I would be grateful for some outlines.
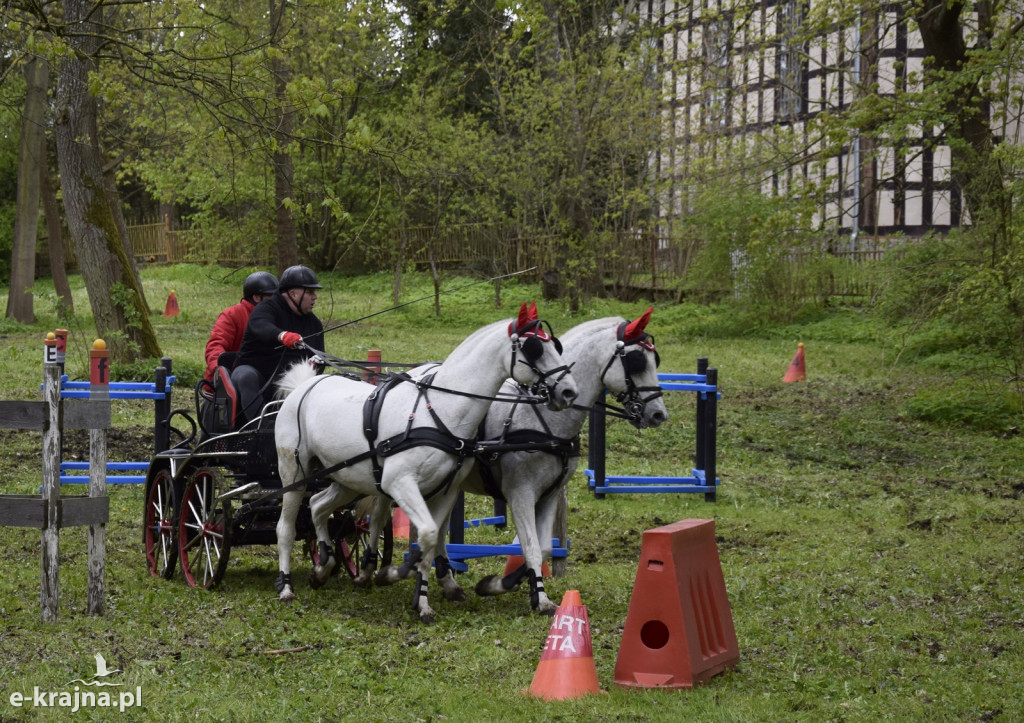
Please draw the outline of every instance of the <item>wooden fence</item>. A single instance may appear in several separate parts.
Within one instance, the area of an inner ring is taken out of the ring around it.
[[[518,236],[509,229],[481,224],[465,224],[440,228],[426,227],[409,227],[392,231],[391,247],[400,251],[404,259],[421,267],[434,263],[445,266],[469,266],[481,270],[498,272],[537,267],[540,273],[560,270],[571,258],[571,251],[563,247],[561,239],[553,235]],[[701,246],[700,239],[678,236],[671,237],[650,233],[619,232],[596,236],[592,242],[597,244],[597,276],[605,279],[607,289],[617,296],[650,295],[679,298],[683,295],[679,281],[685,278]],[[128,231],[134,255],[139,261],[221,263],[270,267],[275,261],[270,251],[261,249],[258,244],[226,243],[201,230],[173,230],[167,222],[129,226]],[[865,271],[833,275],[827,280],[829,287],[794,291],[798,293],[837,295],[869,295],[874,284],[867,269],[886,255],[901,250],[876,241],[871,247],[852,251],[793,252],[788,259],[791,275],[795,281],[812,262],[825,258],[848,261]],[[65,239],[65,254],[70,270],[76,266],[73,250]],[[722,290],[732,287],[728,279],[723,279]]]
[[[239,242],[224,243],[203,230],[172,230],[167,223],[153,223],[143,225],[129,226],[128,231],[133,253],[137,259],[170,262],[194,262],[201,263],[213,261],[235,264],[268,265],[271,261],[269,252],[261,250],[257,244],[246,244]]]
[[[42,620],[49,623],[58,619],[59,597],[59,533],[61,529],[76,526],[88,526],[88,574],[87,611],[92,614],[103,614],[105,607],[105,525],[109,518],[109,501],[105,486],[106,442],[104,430],[110,426],[111,416],[109,398],[103,399],[103,390],[108,382],[98,385],[97,399],[86,401],[64,401],[61,397],[61,365],[49,357],[53,347],[47,342],[47,357],[44,369],[43,401],[0,401],[0,428],[42,430],[42,495],[0,494],[0,526],[39,528],[42,534],[41,583],[40,599]],[[89,491],[87,496],[62,496],[60,492],[60,461],[63,429],[90,429],[90,462]]]

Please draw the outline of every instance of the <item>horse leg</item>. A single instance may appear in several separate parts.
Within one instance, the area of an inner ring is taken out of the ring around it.
[[[415,571],[416,577],[416,585],[412,607],[418,611],[421,621],[427,623],[434,622],[436,615],[429,605],[427,597],[428,584],[432,559],[437,553],[440,530],[420,492],[415,474],[406,476],[392,480],[390,484],[385,483],[384,489],[406,513],[412,525],[416,527],[418,538],[418,549],[412,553],[404,564],[397,568],[393,565],[383,568],[375,578],[378,584],[390,584],[398,580],[408,577]]]
[[[357,587],[366,588],[372,586],[374,572],[377,566],[379,541],[381,533],[387,523],[392,511],[391,501],[387,498],[382,496],[375,496],[372,500],[372,508],[369,513],[369,524],[367,545],[363,559],[359,561],[360,570],[353,582]],[[355,514],[362,515],[367,514],[361,502]]]
[[[525,579],[531,579],[531,588],[534,588],[534,577],[538,577],[542,586],[540,547],[537,531],[535,501],[535,495],[524,489],[513,472],[506,471],[504,478],[508,481],[503,487],[512,519],[523,553],[524,563],[507,575],[491,575],[479,580],[474,591],[481,596],[498,596],[518,588]]]
[[[434,561],[435,574],[439,583],[442,587],[442,592],[446,600],[453,602],[462,602],[467,599],[464,591],[455,579],[454,572],[447,555],[447,551],[443,541],[447,539],[450,522],[451,507],[444,516],[440,534],[441,542],[439,552]]]
[[[559,500],[562,496],[561,488],[548,495],[536,508],[536,535],[528,548],[524,543],[523,549],[524,557],[531,573],[531,607],[539,613],[553,616],[557,609],[556,603],[549,599],[545,592],[542,572],[543,560],[550,557],[552,549],[552,534]],[[564,545],[565,541],[560,539],[560,544]]]
[[[295,599],[290,572],[290,561],[296,535],[296,519],[303,500],[304,490],[293,490],[283,494],[281,513],[276,527],[279,558],[279,575],[275,584],[278,591],[278,600],[285,602]]]
[[[310,586],[314,589],[320,588],[330,576],[337,563],[333,551],[333,541],[331,540],[328,521],[331,513],[343,504],[345,493],[339,484],[333,483],[331,485],[312,496],[309,502],[312,521],[315,529],[317,542],[319,547],[319,556],[320,564],[314,566],[310,573],[309,580]]]

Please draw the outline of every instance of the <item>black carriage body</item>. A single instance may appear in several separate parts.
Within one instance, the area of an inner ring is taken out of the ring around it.
[[[280,515],[281,499],[277,493],[282,486],[278,470],[274,428],[275,412],[259,418],[237,431],[212,437],[200,443],[192,450],[176,448],[157,454],[152,458],[147,481],[148,486],[160,469],[170,470],[176,503],[173,507],[178,510],[188,481],[202,470],[210,470],[223,477],[226,496],[234,507],[229,534],[232,546],[276,544],[276,524]],[[300,534],[308,532],[312,526],[308,511],[304,509],[305,514],[300,516]]]
[[[276,527],[281,514],[282,484],[278,469],[274,426],[277,411],[269,406],[261,416],[237,431],[210,437],[190,448],[191,437],[182,436],[181,444],[152,456],[146,482],[143,540],[150,573],[171,580],[179,560],[188,585],[210,587],[223,577],[230,547],[277,544]],[[356,521],[350,508],[333,513],[328,521],[330,539],[335,540],[334,553],[351,576],[356,576],[360,551],[365,550],[369,525],[363,520]],[[319,554],[308,499],[320,486],[312,484],[306,489],[306,503],[301,506],[296,522],[296,537],[306,540],[310,556],[317,562]],[[390,565],[392,540],[390,524],[382,535],[381,560]],[[174,412],[189,418],[184,412]]]

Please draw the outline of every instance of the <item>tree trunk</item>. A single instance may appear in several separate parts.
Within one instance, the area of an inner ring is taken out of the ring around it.
[[[298,263],[297,240],[297,231],[294,217],[287,203],[294,198],[294,173],[292,157],[287,149],[290,144],[294,126],[294,110],[287,96],[287,84],[290,78],[290,69],[283,53],[275,53],[271,60],[271,70],[274,80],[274,93],[278,108],[278,121],[275,127],[273,160],[275,184],[275,216],[277,235],[277,255],[279,272]],[[270,0],[271,46],[278,50],[287,0]]]
[[[40,192],[38,167],[45,164],[45,153],[40,159],[40,152],[45,136],[44,127],[49,70],[48,62],[43,58],[32,55],[22,66],[27,86],[18,159],[16,212],[11,269],[11,278],[6,316],[27,324],[35,322],[32,291],[35,277],[35,259],[38,231]]]
[[[41,157],[45,160],[39,166],[40,187],[47,229],[48,243],[48,254],[53,282],[62,307],[69,313],[74,313],[73,299],[68,279],[64,253],[63,230],[56,194],[50,181],[47,141],[45,137],[41,141]]]
[[[948,77],[959,77],[960,87],[951,92],[946,90],[946,110],[952,121],[946,128],[953,154],[952,175],[962,192],[974,226],[982,229],[991,247],[991,259],[994,264],[1010,246],[1009,225],[1012,203],[1004,182],[1003,168],[993,158],[995,142],[990,123],[991,114],[986,94],[979,90],[975,76],[964,71],[971,65],[971,49],[965,41],[963,15],[968,7],[963,0],[926,0],[916,15],[925,53],[932,61],[925,83],[948,84]],[[981,2],[977,4],[979,26],[975,42],[977,50],[987,50],[991,47],[992,17],[992,3]]]
[[[123,363],[138,358],[158,358],[162,355],[149,318],[149,310],[131,258],[118,194],[108,184],[104,174],[102,155],[98,144],[96,100],[89,93],[88,74],[95,67],[94,58],[103,12],[90,0],[64,0],[64,20],[77,31],[68,34],[67,40],[73,52],[62,58],[58,75],[55,129],[64,206],[81,273],[88,292],[97,332],[107,343],[114,361]]]

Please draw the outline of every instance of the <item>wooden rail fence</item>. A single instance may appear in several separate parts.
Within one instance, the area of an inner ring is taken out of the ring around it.
[[[41,585],[41,617],[44,622],[57,621],[59,605],[59,533],[62,528],[88,525],[88,578],[87,611],[92,614],[103,614],[105,606],[105,526],[109,518],[109,499],[106,493],[105,471],[106,463],[106,439],[104,429],[111,427],[110,399],[104,399],[104,384],[97,384],[93,400],[61,400],[62,360],[58,361],[55,343],[48,339],[44,367],[43,401],[0,401],[0,428],[30,430],[42,430],[42,495],[0,494],[0,526],[40,529],[42,534]],[[62,496],[60,492],[60,466],[63,429],[90,429],[89,453],[91,465],[88,496]]]
[[[390,245],[408,261],[420,266],[431,264],[472,266],[489,265],[488,270],[511,270],[536,266],[542,272],[561,269],[572,254],[559,237],[551,235],[520,236],[511,229],[484,224],[463,224],[441,227],[409,227],[390,230]],[[682,297],[682,284],[703,243],[699,239],[687,236],[667,236],[652,232],[629,232],[598,233],[587,243],[596,244],[597,276],[604,279],[610,292],[618,296],[630,293]],[[269,267],[275,262],[271,249],[261,249],[259,245],[224,241],[203,230],[176,230],[166,221],[127,227],[133,253],[138,261],[220,263]],[[848,261],[852,269],[867,268],[889,254],[901,252],[899,246],[886,239],[868,239],[868,246],[855,250],[823,250],[793,252],[787,258],[794,295],[869,295],[875,280],[868,274],[840,274],[811,290],[796,279],[811,262],[825,258]],[[70,269],[77,266],[73,250],[65,238],[65,255]]]

